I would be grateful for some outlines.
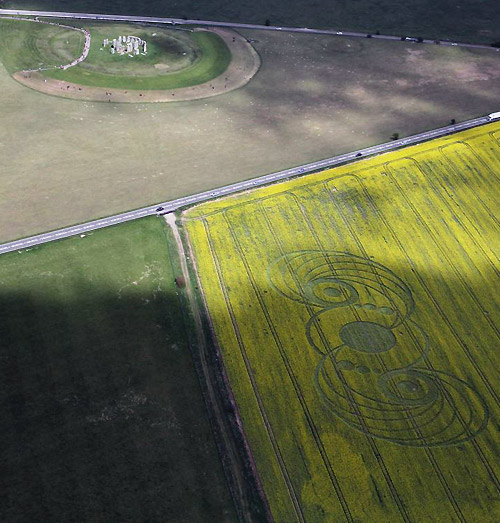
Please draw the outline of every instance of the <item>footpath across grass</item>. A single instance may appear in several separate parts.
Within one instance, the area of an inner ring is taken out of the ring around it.
[[[22,21],[14,19],[0,19],[0,60],[10,74],[20,70],[59,66],[70,62],[82,54],[85,38],[82,32],[71,29],[29,21]],[[72,20],[59,21],[66,26],[72,26]]]
[[[210,427],[188,343],[181,306],[174,282],[176,274],[166,247],[168,231],[156,216],[47,245],[28,251],[0,256],[0,464],[0,521],[234,521],[235,514]]]

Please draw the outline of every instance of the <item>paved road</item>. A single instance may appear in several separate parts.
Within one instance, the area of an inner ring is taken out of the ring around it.
[[[245,181],[236,183],[212,190],[203,192],[132,211],[74,226],[7,243],[0,245],[0,254],[24,249],[52,241],[72,236],[79,235],[98,229],[151,215],[157,214],[157,208],[162,207],[161,215],[170,212],[185,206],[248,189],[264,185],[298,175],[331,167],[357,159],[386,152],[400,147],[425,141],[455,132],[467,129],[490,122],[492,118],[486,116],[425,132],[401,139],[363,149],[270,174]],[[500,119],[500,113],[495,113],[495,119]]]
[[[189,19],[148,17],[120,15],[91,14],[85,13],[57,12],[41,11],[0,9],[0,15],[13,15],[47,17],[117,21],[136,22],[177,25],[201,25],[225,27],[244,29],[254,29],[274,31],[281,31],[329,35],[340,35],[350,37],[359,37],[366,38],[369,34],[346,31],[338,31],[330,29],[318,29],[291,27],[267,26],[263,25]],[[496,48],[486,45],[455,42],[439,40],[431,40],[425,39],[420,42],[417,42],[417,38],[411,37],[405,37],[406,41],[418,43],[434,44],[438,43],[447,46],[457,46],[471,48],[489,49],[495,51],[500,51],[500,48]],[[372,38],[388,40],[394,40],[401,41],[402,37],[398,36],[370,34]]]

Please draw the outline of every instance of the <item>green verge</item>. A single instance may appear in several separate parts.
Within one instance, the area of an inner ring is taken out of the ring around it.
[[[187,338],[182,307],[174,282],[176,264],[164,246],[171,232],[155,217],[125,224],[18,253],[0,256],[0,387],[0,446],[2,450],[0,519],[4,521],[25,520],[35,521],[104,520],[152,521],[234,521],[235,514],[210,427]]]

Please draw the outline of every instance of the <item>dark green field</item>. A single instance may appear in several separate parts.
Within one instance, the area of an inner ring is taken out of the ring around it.
[[[19,253],[0,256],[0,521],[234,521],[234,510],[209,424],[186,336],[184,320],[174,281],[176,273],[165,245],[167,231],[156,217],[99,231]]]
[[[25,8],[45,10],[173,17],[186,17],[202,19],[265,24],[266,18],[274,25],[290,26],[327,27],[374,32],[378,30],[384,33],[420,36],[432,38],[446,38],[485,43],[500,41],[500,11],[497,0],[479,0],[464,2],[453,0],[413,0],[407,3],[396,0],[340,0],[303,2],[298,0],[263,0],[226,2],[215,0],[200,2],[192,0],[165,2],[161,0],[147,0],[143,2],[128,0],[55,0],[5,0],[4,8]]]

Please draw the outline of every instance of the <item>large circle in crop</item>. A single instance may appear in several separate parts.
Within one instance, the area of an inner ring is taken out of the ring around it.
[[[362,352],[373,353],[384,352],[391,349],[396,343],[396,339],[391,329],[379,324],[367,321],[356,321],[347,324],[342,327],[339,334],[341,339],[344,344],[353,349]]]

